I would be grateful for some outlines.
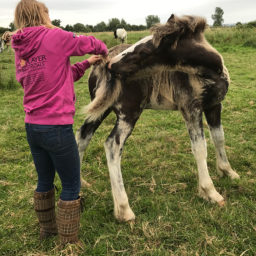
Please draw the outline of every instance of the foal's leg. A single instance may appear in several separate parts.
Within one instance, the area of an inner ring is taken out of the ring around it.
[[[220,104],[209,110],[204,110],[207,122],[208,123],[212,139],[215,146],[216,154],[216,163],[217,171],[218,173],[221,177],[225,175],[231,178],[232,179],[239,179],[239,176],[231,167],[227,157],[226,154],[224,146],[224,133],[223,128],[221,124],[221,104]]]
[[[78,147],[79,154],[80,160],[80,166],[82,166],[82,162],[84,154],[84,152],[88,145],[94,133],[100,125],[104,119],[108,116],[111,111],[110,109],[108,110],[107,110],[99,120],[92,122],[87,122],[86,119],[84,123],[81,127],[76,133],[76,140]],[[82,186],[86,186],[90,185],[82,178],[82,174],[81,177],[81,184]]]
[[[183,114],[191,140],[192,151],[196,160],[197,164],[198,171],[199,177],[199,196],[214,203],[218,203],[220,205],[224,205],[224,198],[217,192],[211,179],[209,175],[207,164],[207,151],[206,142],[204,136],[202,121],[202,110],[198,108],[194,108],[189,110],[182,110]]]
[[[104,144],[105,148],[108,166],[110,177],[111,182],[112,192],[114,203],[114,214],[117,220],[122,221],[127,221],[135,219],[135,215],[129,205],[128,199],[123,182],[120,163],[121,161],[121,155],[124,143],[131,133],[137,120],[133,119],[133,120],[129,119],[129,123],[123,116],[118,118],[116,124],[110,135]]]

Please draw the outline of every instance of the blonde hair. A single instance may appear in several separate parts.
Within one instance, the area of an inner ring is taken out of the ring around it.
[[[16,27],[17,30],[21,30],[26,27],[43,26],[50,28],[55,28],[55,27],[51,22],[49,17],[49,13],[48,9],[45,5],[45,4],[36,0],[21,0],[17,5],[15,10],[15,14],[14,23]]]

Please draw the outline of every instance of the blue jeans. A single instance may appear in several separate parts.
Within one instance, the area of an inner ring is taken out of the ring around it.
[[[80,187],[80,162],[78,150],[73,131],[72,125],[44,125],[30,124],[26,123],[26,128],[27,138],[31,151],[38,176],[37,192],[46,192],[54,188],[54,184],[55,170],[58,174],[62,184],[62,191],[60,197],[61,199],[66,201],[75,200],[79,197]]]

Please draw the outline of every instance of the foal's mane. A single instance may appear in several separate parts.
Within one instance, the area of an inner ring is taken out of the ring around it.
[[[205,18],[196,16],[186,16],[178,17],[172,14],[170,18],[168,20],[166,24],[159,24],[155,25],[151,28],[151,32],[153,36],[153,43],[155,47],[159,46],[162,40],[168,36],[174,35],[172,39],[173,41],[173,48],[176,48],[177,43],[180,37],[185,37],[183,36],[190,37],[194,37],[199,34],[203,33],[207,25]]]

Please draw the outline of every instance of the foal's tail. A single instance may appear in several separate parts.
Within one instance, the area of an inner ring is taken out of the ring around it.
[[[91,80],[92,81],[97,84],[92,85],[96,90],[94,99],[88,105],[84,107],[83,111],[86,115],[86,121],[92,122],[98,120],[105,112],[108,109],[115,103],[119,96],[121,91],[121,81],[112,74],[110,72],[105,65],[101,64],[94,68],[90,75],[89,84]]]

